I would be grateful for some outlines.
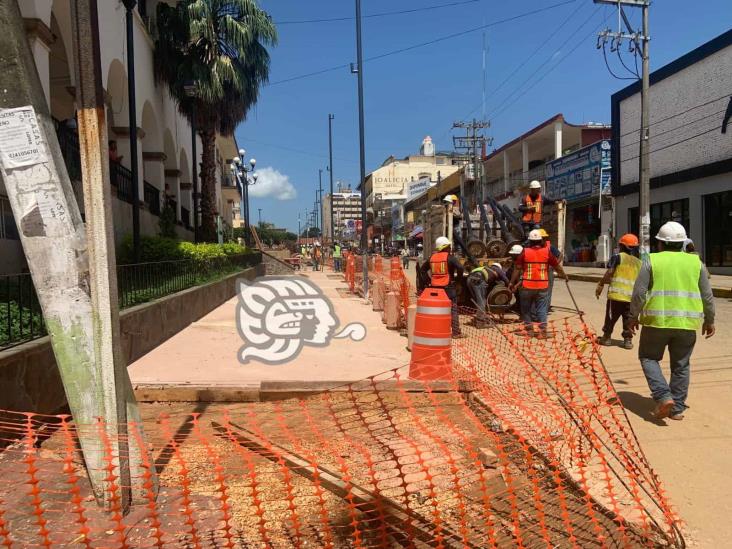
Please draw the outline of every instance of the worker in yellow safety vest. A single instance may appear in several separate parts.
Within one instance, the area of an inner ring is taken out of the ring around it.
[[[657,403],[654,414],[657,419],[670,418],[676,420],[683,419],[688,394],[690,375],[690,359],[696,340],[696,332],[700,327],[703,334],[708,338],[714,335],[714,300],[706,269],[697,255],[683,252],[683,244],[687,237],[685,228],[679,223],[671,221],[661,227],[656,237],[659,242],[659,252],[650,254],[643,262],[634,286],[631,301],[629,326],[633,334],[640,323],[642,327],[639,344],[639,358],[653,398]],[[669,383],[663,375],[660,364],[667,347],[669,352],[671,376]]]
[[[641,262],[638,258],[638,248],[639,242],[636,235],[628,233],[622,236],[619,241],[619,253],[611,257],[606,271],[596,288],[595,295],[599,300],[605,284],[609,284],[603,330],[603,334],[598,340],[599,345],[610,346],[613,329],[619,318],[622,318],[623,327],[622,331],[623,343],[623,348],[632,350],[632,333],[628,325],[630,318],[630,303],[635,282],[641,267]]]

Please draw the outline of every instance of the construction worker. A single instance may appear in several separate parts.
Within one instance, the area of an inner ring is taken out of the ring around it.
[[[549,235],[545,229],[539,227],[539,231],[543,239],[544,245],[549,248],[550,253],[561,263],[563,259],[562,254],[559,249],[551,244]],[[551,310],[551,305],[553,289],[554,279],[554,269],[550,269],[549,274],[548,303],[548,310]]]
[[[322,256],[321,247],[320,249],[320,244],[317,240],[314,245],[312,253],[313,267],[313,271],[318,271]]]
[[[511,292],[519,288],[518,280],[521,276],[521,282],[519,294],[521,313],[521,317],[527,330],[533,334],[533,323],[539,323],[539,335],[546,335],[548,307],[549,271],[553,266],[559,277],[567,278],[557,258],[551,254],[549,248],[544,243],[540,231],[535,229],[529,232],[528,247],[525,247],[521,255],[517,258],[510,285]]]
[[[683,244],[687,237],[685,229],[681,224],[672,221],[664,224],[656,236],[659,251],[644,258],[633,290],[630,307],[629,328],[633,334],[640,323],[643,327],[640,336],[638,355],[653,398],[656,403],[654,415],[657,419],[669,418],[675,420],[683,420],[690,379],[690,359],[696,340],[696,330],[700,328],[707,339],[715,334],[714,317],[714,300],[706,269],[697,254],[683,253]],[[667,347],[669,352],[671,377],[669,384],[661,371],[660,361]]]
[[[452,336],[455,338],[463,337],[461,332],[457,302],[456,280],[463,275],[464,270],[457,258],[451,252],[451,244],[448,238],[441,236],[436,239],[435,246],[435,251],[427,262],[422,265],[421,270],[423,276],[429,276],[430,280],[430,286],[443,289],[451,301],[452,331]]]
[[[467,278],[467,285],[477,309],[476,313],[475,324],[476,328],[482,328],[486,327],[486,304],[487,296],[499,280],[503,281],[508,287],[509,281],[500,264],[494,261],[489,267],[481,266],[472,269]]]
[[[340,244],[336,241],[333,246],[333,250],[334,272],[340,272],[341,270],[342,250]]]
[[[539,228],[542,223],[542,215],[544,205],[550,205],[559,201],[542,195],[541,191],[542,187],[540,181],[534,180],[529,184],[529,193],[523,196],[518,209],[522,214],[522,224],[525,234],[529,233],[531,230]]]
[[[599,345],[610,346],[613,329],[618,319],[622,317],[623,327],[622,333],[624,349],[632,349],[632,334],[628,325],[630,318],[630,303],[634,285],[641,267],[641,262],[638,258],[638,248],[639,242],[636,235],[628,233],[622,236],[619,241],[619,253],[611,257],[606,271],[596,288],[595,295],[599,300],[605,284],[609,284],[603,330],[603,334],[598,340]]]
[[[509,289],[510,287],[510,281],[516,268],[516,261],[523,251],[523,246],[516,244],[509,249],[508,254],[511,261],[510,265],[506,271],[506,275],[509,280]],[[520,314],[520,301],[518,292],[514,292],[515,301],[511,308],[515,313]]]

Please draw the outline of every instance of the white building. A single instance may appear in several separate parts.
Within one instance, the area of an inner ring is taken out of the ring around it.
[[[732,111],[732,31],[728,31],[667,65],[650,74],[650,164],[651,174],[650,213],[652,238],[664,222],[674,220],[683,223],[711,272],[732,273],[732,125],[722,134],[722,128]],[[613,165],[612,193],[615,197],[616,225],[615,236],[638,231],[639,223],[638,201],[640,100],[640,84],[635,83],[612,95]]]
[[[116,242],[132,231],[132,213],[130,179],[130,146],[137,147],[138,161],[141,234],[153,235],[159,233],[157,212],[164,193],[175,203],[178,236],[185,239],[193,240],[193,223],[192,170],[194,162],[200,162],[201,142],[197,137],[197,160],[192,157],[192,132],[188,121],[180,115],[165,86],[156,84],[153,71],[153,41],[150,34],[151,18],[160,0],[142,0],[134,11],[134,46],[135,54],[137,142],[130,145],[125,8],[121,0],[98,1],[100,45],[103,86],[106,98],[109,140],[116,142],[121,161],[110,165]],[[71,178],[79,190],[78,137],[73,122],[75,111],[75,75],[73,53],[70,4],[73,0],[21,0],[19,4],[38,71],[52,115],[59,123],[59,139]],[[235,188],[227,187],[229,175],[228,162],[238,153],[234,137],[219,137],[217,141],[217,173],[216,206],[225,223],[231,225],[233,203],[238,200]],[[4,188],[0,185],[0,254],[3,258],[1,270],[5,272],[18,272],[25,268],[24,258]]]

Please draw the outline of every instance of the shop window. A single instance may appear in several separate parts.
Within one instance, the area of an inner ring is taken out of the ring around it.
[[[732,267],[732,191],[722,192],[704,196],[705,261],[709,267]]]
[[[655,236],[662,225],[669,221],[674,221],[682,224],[685,228],[689,237],[692,238],[690,231],[689,214],[689,200],[686,198],[671,201],[652,204],[650,207],[650,214],[651,222],[650,235],[652,240],[651,247],[655,249],[653,242]],[[639,234],[639,207],[629,209],[629,222],[630,232],[637,235]]]
[[[16,225],[8,199],[4,197],[0,197],[0,238],[4,239],[19,240],[19,236]]]

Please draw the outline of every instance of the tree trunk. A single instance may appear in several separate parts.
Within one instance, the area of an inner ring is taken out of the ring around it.
[[[200,132],[202,143],[202,155],[200,175],[201,181],[201,188],[200,207],[201,213],[200,236],[200,241],[211,242],[217,242],[217,235],[215,218],[216,214],[216,175],[215,152],[215,143],[216,135],[214,130],[206,129]]]

